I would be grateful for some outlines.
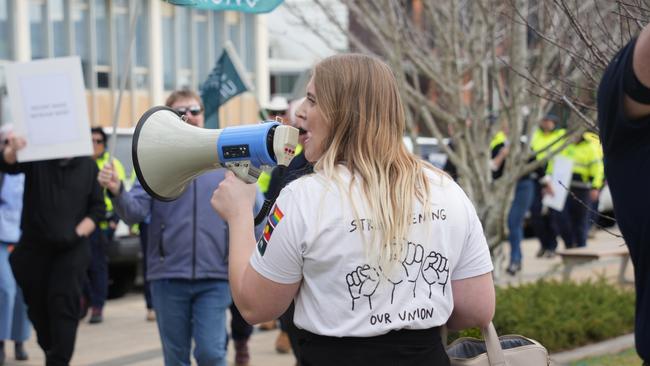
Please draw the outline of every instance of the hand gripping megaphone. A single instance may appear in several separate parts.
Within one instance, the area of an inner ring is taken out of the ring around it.
[[[223,167],[232,171],[239,178],[248,183],[255,183],[263,168],[277,165],[286,167],[294,156],[298,140],[298,132],[296,128],[273,121],[260,124],[228,127],[224,129],[206,129],[193,126],[185,122],[171,108],[159,106],[147,110],[137,123],[132,142],[132,158],[136,174],[143,188],[154,198],[164,201],[171,201],[179,197],[194,178],[207,171]],[[273,202],[265,202],[263,210],[267,210]]]

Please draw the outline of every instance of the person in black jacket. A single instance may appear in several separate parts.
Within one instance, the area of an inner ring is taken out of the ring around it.
[[[104,202],[100,186],[96,179],[98,172],[97,164],[89,157],[80,157],[21,163],[17,162],[16,152],[27,144],[23,138],[10,134],[7,145],[0,155],[0,170],[10,174],[25,173],[25,183],[21,228],[22,232],[19,244],[10,256],[10,263],[17,282],[23,292],[28,309],[28,315],[36,331],[38,343],[45,354],[46,366],[68,365],[73,353],[80,309],[81,288],[90,258],[89,235],[94,231],[96,224],[105,214]]]
[[[611,61],[604,74],[600,83],[598,93],[598,117],[600,138],[603,146],[605,175],[611,192],[616,220],[627,245],[634,268],[636,295],[635,343],[638,354],[647,366],[650,361],[650,229],[650,216],[647,212],[650,204],[650,195],[647,191],[650,184],[650,97],[650,25],[646,25],[639,35],[622,48]]]

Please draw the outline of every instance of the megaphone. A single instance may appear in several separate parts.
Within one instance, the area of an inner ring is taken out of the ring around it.
[[[287,166],[295,154],[295,150],[298,143],[298,130],[294,127],[282,125],[274,121],[252,125],[235,126],[222,129],[206,129],[193,126],[183,121],[175,111],[166,107],[158,106],[150,109],[144,113],[136,126],[132,142],[132,158],[136,174],[143,188],[154,198],[164,201],[171,201],[179,197],[194,178],[207,171],[223,167],[232,171],[242,180],[249,183],[256,182],[263,168],[278,165]]]

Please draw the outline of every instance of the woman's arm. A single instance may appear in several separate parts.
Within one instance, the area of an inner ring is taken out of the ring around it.
[[[485,327],[490,323],[494,315],[495,309],[495,295],[494,286],[491,272],[481,275],[451,282],[454,302],[454,309],[450,317],[447,322],[447,327],[451,330],[459,330],[474,327]]]
[[[227,172],[226,177],[219,185],[211,200],[212,205],[215,209],[228,224],[229,230],[229,280],[234,301],[243,317],[252,324],[275,319],[285,311],[296,294],[301,283],[283,284],[272,281],[264,277],[252,268],[249,261],[256,245],[254,234],[254,220],[251,208],[254,203],[256,189],[255,185],[244,183],[235,177],[233,173]]]

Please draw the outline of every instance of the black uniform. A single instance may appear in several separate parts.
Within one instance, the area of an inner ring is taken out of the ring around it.
[[[82,157],[23,163],[8,165],[0,151],[0,170],[9,173],[25,173],[25,185],[21,226],[22,232],[20,243],[9,259],[17,282],[23,292],[30,319],[36,331],[38,342],[46,356],[46,365],[68,365],[73,353],[80,309],[80,298],[82,282],[90,259],[90,250],[87,238],[77,236],[75,228],[85,217],[89,217],[97,224],[105,214],[103,195],[97,179],[98,169],[96,163],[89,157]]]

